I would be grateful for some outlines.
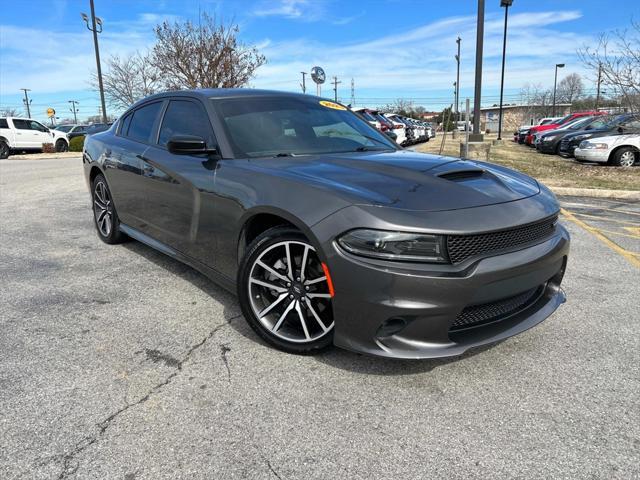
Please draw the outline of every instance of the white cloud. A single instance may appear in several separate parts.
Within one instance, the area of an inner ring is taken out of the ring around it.
[[[309,71],[313,65],[322,65],[329,77],[336,75],[343,81],[341,88],[342,98],[348,98],[349,78],[355,78],[358,96],[382,96],[389,98],[404,96],[435,97],[434,91],[453,91],[452,83],[455,78],[455,39],[459,35],[463,38],[462,49],[461,82],[463,90],[473,84],[475,49],[475,16],[459,16],[442,19],[410,30],[403,30],[381,37],[373,30],[370,37],[342,45],[329,44],[319,39],[300,38],[283,41],[264,40],[257,43],[269,62],[259,69],[251,86],[299,91],[300,71]],[[0,96],[18,94],[21,87],[29,87],[40,94],[89,89],[88,80],[95,67],[94,51],[90,33],[81,24],[74,31],[57,32],[2,25],[2,67],[0,71]],[[519,89],[525,82],[549,85],[553,80],[553,65],[558,62],[567,63],[566,74],[581,70],[575,56],[575,50],[593,38],[567,31],[563,23],[581,18],[576,10],[511,14],[509,21],[508,56],[505,85],[507,89]],[[152,26],[163,20],[173,20],[177,17],[143,14],[125,23],[111,22],[105,18],[105,31],[99,36],[102,59],[114,53],[122,55],[149,48],[153,42]],[[485,33],[483,89],[494,92],[499,83],[503,25],[501,15],[487,15]],[[322,3],[292,1],[278,3],[271,9],[296,18],[299,10],[311,15],[305,8],[318,8]],[[326,84],[323,91],[328,95],[330,86]]]
[[[324,13],[324,3],[320,0],[277,0],[279,1],[270,0],[262,3],[253,13],[256,16],[278,16],[293,19],[301,19],[305,21],[313,21],[318,20],[320,16]]]
[[[270,62],[260,69],[253,85],[257,87],[299,90],[300,71],[308,71],[314,65],[322,65],[329,77],[336,75],[342,79],[342,97],[348,100],[348,79],[354,77],[358,91],[368,95],[383,95],[389,98],[405,95],[429,97],[437,90],[452,90],[455,77],[455,39],[459,34],[463,39],[462,45],[461,84],[463,88],[473,85],[476,16],[462,16],[442,19],[413,29],[357,42],[339,46],[302,38],[281,42],[266,42],[264,52]],[[512,14],[509,19],[508,56],[505,85],[507,89],[518,89],[526,82],[549,84],[553,79],[553,64],[561,61],[567,64],[567,73],[582,70],[575,60],[575,50],[592,39],[554,26],[580,18],[581,14],[575,10]],[[495,90],[499,85],[503,27],[503,18],[498,15],[487,16],[485,27],[483,90]],[[324,91],[328,95],[330,86],[325,84]]]

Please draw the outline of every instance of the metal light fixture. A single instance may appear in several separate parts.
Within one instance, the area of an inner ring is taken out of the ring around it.
[[[554,87],[553,92],[553,99],[552,116],[555,117],[556,115],[556,94],[557,78],[557,74],[558,68],[564,68],[565,64],[563,63],[561,64],[556,64],[555,67]]]

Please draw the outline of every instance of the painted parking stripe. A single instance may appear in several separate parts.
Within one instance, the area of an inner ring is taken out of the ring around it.
[[[601,233],[599,229],[592,227],[576,217],[574,214],[563,208],[562,207],[561,212],[565,218],[589,232],[614,251],[622,256],[633,265],[638,268],[640,268],[640,259],[636,257],[636,254],[630,252],[621,247]]]

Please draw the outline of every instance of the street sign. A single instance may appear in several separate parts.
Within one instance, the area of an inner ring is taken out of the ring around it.
[[[55,109],[51,108],[48,108],[46,112],[48,117],[50,118],[54,117],[56,113]]]

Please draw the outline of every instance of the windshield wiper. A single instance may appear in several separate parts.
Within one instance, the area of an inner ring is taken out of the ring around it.
[[[390,150],[390,148],[385,148],[366,146],[360,146],[355,149],[355,151],[361,152],[370,151],[379,151]]]

